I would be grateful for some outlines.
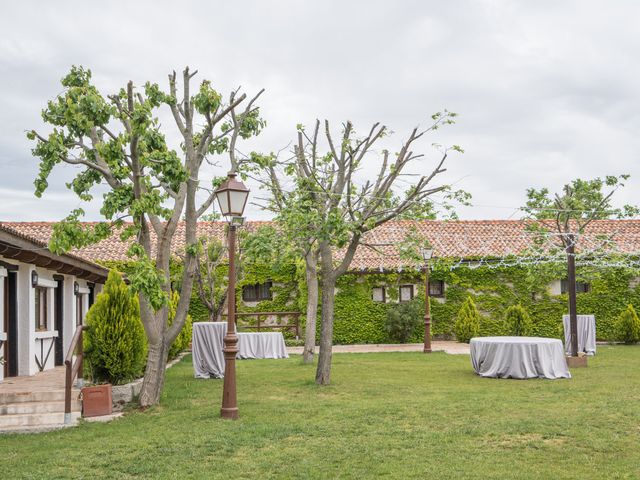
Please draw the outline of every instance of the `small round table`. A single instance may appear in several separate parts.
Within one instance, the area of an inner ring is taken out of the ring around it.
[[[484,377],[525,379],[530,378],[546,378],[550,379],[571,378],[567,365],[562,342],[558,339],[535,337],[508,337],[480,337],[472,338],[470,342],[470,350],[472,366],[477,374]]]

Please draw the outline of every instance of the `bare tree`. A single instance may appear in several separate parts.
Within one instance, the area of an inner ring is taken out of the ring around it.
[[[276,170],[278,163],[274,158],[258,160],[258,170],[268,173],[262,179],[272,193],[272,201],[279,213],[278,217],[291,232],[297,232],[306,250],[307,276],[312,277],[316,271],[313,261],[318,252],[322,298],[320,351],[316,377],[317,384],[328,384],[330,380],[332,349],[334,302],[337,279],[348,271],[357,248],[366,232],[403,214],[435,193],[450,191],[449,185],[433,185],[435,177],[444,172],[444,164],[450,150],[463,151],[457,146],[444,150],[428,174],[419,176],[404,189],[404,194],[398,195],[393,191],[408,178],[406,168],[425,156],[413,152],[414,144],[427,133],[454,122],[455,113],[445,111],[432,116],[433,123],[424,130],[414,129],[395,155],[386,150],[376,153],[376,147],[389,131],[386,126],[375,123],[364,138],[357,138],[351,121],[344,124],[338,144],[334,139],[329,123],[325,120],[323,132],[318,120],[310,134],[299,126],[293,157],[282,162],[283,170],[292,184],[290,192],[284,187]],[[358,184],[355,173],[372,157],[381,157],[378,173],[374,179]],[[320,138],[326,142],[329,151],[320,154]],[[313,288],[317,296],[317,284],[309,286],[310,297]]]

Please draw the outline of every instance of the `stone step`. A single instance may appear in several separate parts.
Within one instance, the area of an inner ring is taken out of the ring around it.
[[[65,405],[64,401],[48,401],[44,402],[22,402],[0,405],[0,415],[28,414],[35,413],[55,413],[64,412]],[[79,398],[71,401],[71,412],[81,412],[82,404]]]
[[[0,431],[10,429],[18,429],[14,427],[44,427],[54,425],[63,425],[65,416],[64,412],[57,412],[53,413],[36,413],[22,414],[4,415],[0,416]],[[80,412],[71,412],[71,417],[72,423],[75,423],[81,415]]]
[[[64,401],[65,397],[65,392],[63,388],[58,390],[42,391],[8,392],[0,392],[0,405],[4,405],[27,402],[47,402]],[[76,389],[72,389],[72,399],[79,399],[80,391]]]

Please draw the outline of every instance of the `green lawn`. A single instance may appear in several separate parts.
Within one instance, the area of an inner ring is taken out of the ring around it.
[[[162,405],[143,413],[134,411],[109,424],[83,424],[77,428],[35,435],[0,436],[0,468],[6,478],[427,478],[640,478],[640,347],[602,346],[587,368],[573,371],[573,380],[486,380],[473,375],[468,356],[412,353],[335,354],[332,386],[320,388],[313,383],[314,367],[302,365],[298,355],[286,360],[238,361],[238,378],[241,421],[219,420],[222,380],[194,380],[189,356],[169,371]]]

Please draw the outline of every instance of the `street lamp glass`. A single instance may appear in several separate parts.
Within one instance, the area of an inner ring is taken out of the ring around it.
[[[236,180],[236,175],[234,172],[230,172],[227,179],[219,186],[215,193],[220,207],[221,214],[224,216],[242,216],[248,198],[249,190],[241,181]]]
[[[433,249],[422,248],[422,255],[425,262],[431,259],[433,255]]]

